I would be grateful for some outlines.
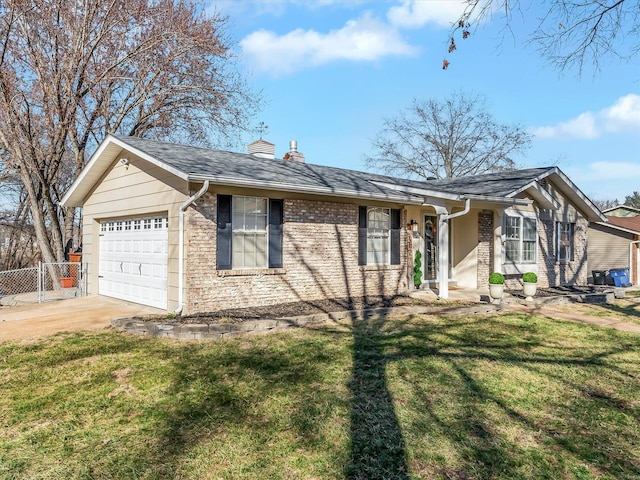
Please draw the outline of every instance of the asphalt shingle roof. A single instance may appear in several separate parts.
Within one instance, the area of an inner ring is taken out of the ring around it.
[[[117,139],[191,177],[218,179],[223,178],[251,182],[260,182],[310,188],[319,188],[337,192],[348,191],[348,192],[397,196],[402,194],[395,189],[380,184],[431,190],[437,192],[462,195],[466,194],[505,197],[525,186],[554,167],[547,167],[510,171],[450,179],[423,181],[396,178],[382,175],[294,161],[286,161],[279,159],[266,159],[247,154],[196,147],[125,136],[116,136]]]

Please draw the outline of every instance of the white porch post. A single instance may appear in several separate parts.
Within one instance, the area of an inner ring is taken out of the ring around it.
[[[438,272],[439,282],[438,293],[440,298],[447,299],[449,291],[448,286],[449,279],[448,276],[449,250],[448,246],[449,242],[449,224],[446,215],[446,210],[444,210],[444,214],[439,214],[438,229],[439,227],[438,242],[438,251],[439,255],[438,264]]]
[[[470,210],[470,198],[465,199],[465,206],[463,210],[454,214],[449,214],[445,206],[441,205],[436,205],[425,201],[424,205],[429,205],[433,207],[438,217],[438,282],[439,282],[438,291],[439,298],[447,299],[449,293],[448,284],[449,280],[448,276],[449,250],[449,220],[467,214]]]

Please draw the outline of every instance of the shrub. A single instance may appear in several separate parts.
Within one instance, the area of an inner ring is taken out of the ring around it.
[[[504,284],[505,279],[503,274],[502,274],[498,272],[494,272],[489,275],[489,284]]]
[[[530,283],[537,283],[537,275],[533,272],[528,272],[524,273],[522,278],[523,282]]]
[[[419,288],[421,284],[422,273],[421,269],[422,265],[421,259],[422,255],[420,251],[416,251],[414,263],[414,269],[413,267],[414,274],[413,278],[415,287]]]

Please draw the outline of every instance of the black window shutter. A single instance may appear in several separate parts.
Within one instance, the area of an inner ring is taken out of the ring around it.
[[[283,200],[279,199],[269,199],[269,268],[282,268],[283,266],[282,250],[283,242]]]
[[[400,234],[401,230],[400,226],[401,218],[401,210],[397,209],[391,209],[391,227],[390,236],[391,240],[390,257],[390,263],[393,265],[398,265],[401,263],[400,246]]]
[[[359,206],[358,239],[358,265],[366,265],[367,261],[367,206]]]
[[[232,197],[229,195],[217,195],[217,270],[227,270],[232,268],[232,230],[231,217]]]

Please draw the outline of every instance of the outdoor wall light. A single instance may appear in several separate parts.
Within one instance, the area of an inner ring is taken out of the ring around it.
[[[418,228],[418,223],[413,219],[411,219],[410,222],[409,227],[412,231],[417,232]]]

